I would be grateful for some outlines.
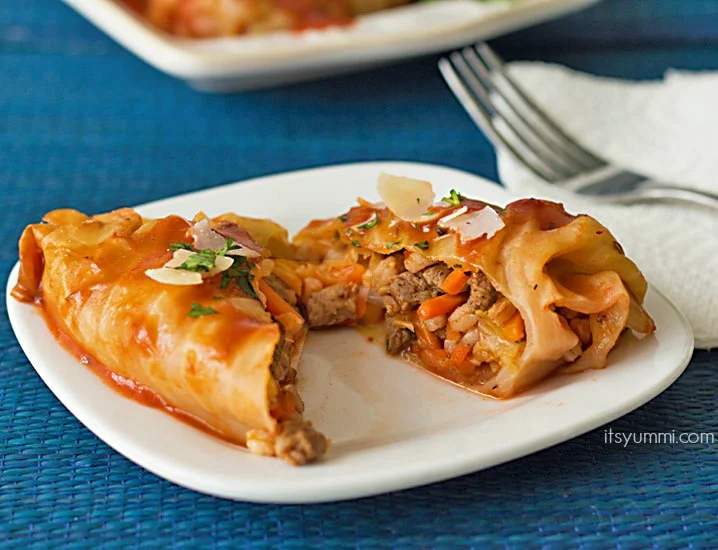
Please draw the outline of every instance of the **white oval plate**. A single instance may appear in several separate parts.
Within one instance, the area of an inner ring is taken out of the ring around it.
[[[157,69],[187,81],[195,88],[207,91],[227,91],[269,86],[309,79],[375,66],[397,60],[450,49],[490,38],[578,10],[595,3],[600,0],[511,0],[483,2],[476,0],[441,0],[415,4],[378,12],[358,18],[351,26],[301,32],[283,31],[266,34],[203,40],[191,40],[174,37],[156,29],[115,0],[66,0],[64,1],[129,50]]]
[[[391,357],[350,328],[310,334],[300,366],[300,388],[307,406],[306,416],[334,441],[325,461],[308,467],[295,468],[275,459],[258,457],[209,436],[165,414],[121,397],[59,346],[36,310],[9,297],[17,276],[17,265],[8,280],[7,310],[19,342],[39,375],[65,406],[96,435],[126,457],[163,478],[198,491],[229,498],[258,502],[305,503],[355,498],[421,485],[480,470],[557,444],[595,428],[633,410],[665,390],[681,374],[691,357],[694,336],[684,317],[655,290],[648,291],[647,308],[659,326],[655,337],[643,340],[627,339],[610,357],[608,369],[554,378],[515,399],[501,402],[471,394]],[[455,187],[467,195],[503,204],[512,198],[497,185],[467,173],[438,166],[396,162],[354,164],[295,172],[257,179],[156,202],[138,208],[147,217],[176,213],[190,217],[200,209],[213,216],[229,210],[245,215],[271,218],[296,231],[312,218],[337,216],[355,202],[357,196],[378,200],[374,182],[382,171],[432,180],[438,194]]]

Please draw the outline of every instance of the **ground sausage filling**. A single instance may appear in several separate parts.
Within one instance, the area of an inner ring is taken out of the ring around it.
[[[386,350],[391,355],[409,355],[419,359],[424,366],[450,379],[479,382],[488,378],[500,368],[503,359],[517,356],[523,348],[526,337],[523,319],[512,303],[495,289],[488,278],[481,272],[463,271],[460,266],[453,267],[426,259],[417,253],[397,253],[384,258],[371,269],[371,290],[382,299],[385,308]],[[575,360],[592,341],[588,316],[559,308],[558,312],[577,335],[581,343],[573,357],[566,357],[567,362]]]

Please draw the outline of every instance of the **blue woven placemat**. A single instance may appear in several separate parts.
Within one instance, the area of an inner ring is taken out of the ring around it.
[[[529,546],[715,547],[718,528],[718,446],[707,444],[608,446],[601,429],[541,453],[483,472],[431,486],[368,499],[328,505],[298,506],[253,505],[220,500],[179,488],[135,466],[104,445],[70,415],[34,373],[12,335],[3,302],[0,315],[0,548],[225,547],[303,548],[311,546],[375,548],[482,548],[492,545],[521,548]],[[435,70],[433,57],[371,72],[281,89],[230,96],[201,95],[142,64],[60,3],[52,0],[0,1],[0,188],[4,215],[0,216],[0,273],[7,274],[17,257],[12,243],[22,228],[52,208],[70,205],[93,213],[257,175],[323,164],[361,160],[402,159],[442,163],[491,177],[496,175],[492,151],[447,93]],[[599,73],[638,78],[658,77],[668,66],[718,69],[718,4],[713,1],[608,0],[587,12],[498,40],[496,45],[510,57],[550,59]],[[684,376],[662,396],[610,426],[620,432],[712,432],[718,425],[716,400],[718,353],[698,352]]]

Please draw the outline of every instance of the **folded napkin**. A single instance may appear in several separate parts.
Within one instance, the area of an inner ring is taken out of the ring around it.
[[[718,73],[695,73],[668,71],[662,81],[630,82],[598,77],[576,72],[561,66],[538,63],[513,63],[510,67],[511,73],[531,94],[539,104],[586,147],[618,165],[664,181],[718,193]],[[671,299],[688,318],[694,330],[697,348],[718,347],[718,212],[704,208],[680,205],[597,206],[589,200],[557,188],[536,177],[504,152],[500,152],[498,162],[500,179],[512,193],[521,196],[536,196],[564,202],[569,211],[590,213],[606,225],[622,244],[628,256],[636,262],[650,283]]]

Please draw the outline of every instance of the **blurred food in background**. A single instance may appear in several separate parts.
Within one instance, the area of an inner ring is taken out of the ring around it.
[[[263,33],[280,30],[297,30],[349,24],[356,16],[408,3],[412,0],[123,0],[123,2],[145,17],[156,26],[174,35],[192,38],[204,38]]]

